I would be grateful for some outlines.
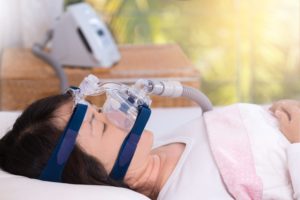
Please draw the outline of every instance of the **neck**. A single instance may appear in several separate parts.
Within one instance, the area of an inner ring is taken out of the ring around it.
[[[151,153],[148,158],[144,165],[140,168],[133,171],[129,173],[128,174],[125,180],[125,181],[129,186],[130,188],[151,198],[152,199],[156,199],[165,182],[166,177],[164,175],[164,167],[167,160],[165,154],[161,153]]]

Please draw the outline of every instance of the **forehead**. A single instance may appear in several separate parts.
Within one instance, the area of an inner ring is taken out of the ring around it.
[[[69,102],[64,104],[55,112],[55,116],[60,117],[66,118],[70,118],[71,115],[73,111],[73,101],[71,101]]]
[[[72,101],[61,106],[55,113],[55,118],[59,120],[61,125],[62,122],[64,125],[64,127],[69,120],[73,112],[74,104],[74,102]],[[84,118],[84,120],[87,120],[91,118],[93,113],[95,110],[94,106],[92,106],[89,104],[88,103],[88,108]]]

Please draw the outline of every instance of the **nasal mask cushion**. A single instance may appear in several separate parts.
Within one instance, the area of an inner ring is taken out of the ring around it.
[[[137,116],[138,111],[136,107],[125,97],[117,91],[108,91],[106,95],[107,95],[107,98],[103,106],[102,110],[107,119],[117,127],[126,131],[128,131],[132,128]]]

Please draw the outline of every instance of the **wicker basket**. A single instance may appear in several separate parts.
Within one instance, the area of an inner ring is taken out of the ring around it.
[[[196,88],[200,88],[200,73],[196,71],[181,50],[177,45],[167,45],[131,46],[129,45],[120,47],[122,58],[120,62],[114,67],[107,69],[93,67],[89,68],[79,68],[65,67],[65,71],[71,85],[78,85],[84,77],[91,73],[99,77],[104,81],[115,81],[125,83],[134,83],[137,79],[142,78],[164,80],[179,80],[185,85],[191,86]],[[21,110],[36,100],[41,98],[59,93],[59,81],[51,67],[33,55],[29,49],[6,49],[3,54],[1,73],[1,95],[0,110]],[[152,101],[152,107],[171,107],[194,106],[195,104],[189,100],[181,98],[172,99],[163,97],[159,97],[153,96]],[[99,96],[91,99],[92,102],[98,105],[102,105],[104,100],[104,96]]]

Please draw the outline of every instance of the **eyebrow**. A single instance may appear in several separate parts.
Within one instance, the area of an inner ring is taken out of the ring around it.
[[[103,122],[102,121],[103,125],[103,134],[107,129],[107,124]],[[101,107],[97,109],[98,113],[102,113],[103,111]]]
[[[106,123],[102,122],[103,124],[103,128],[102,133],[104,133],[106,131],[107,127]],[[89,121],[90,124],[92,124],[92,120],[95,118],[95,114],[93,113],[92,112],[91,119]],[[100,110],[99,108],[98,112],[102,112],[101,108]]]
[[[103,133],[106,131],[107,127],[106,123],[103,122]]]

